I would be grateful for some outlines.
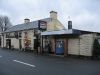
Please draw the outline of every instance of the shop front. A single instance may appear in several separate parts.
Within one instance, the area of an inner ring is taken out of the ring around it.
[[[58,32],[58,34],[56,31],[55,35],[53,31],[53,33],[48,32],[50,33],[43,33],[45,32],[42,33],[43,39],[43,46],[42,44],[43,48],[42,51],[45,51],[50,54],[60,55],[64,55],[64,56],[68,55],[68,50],[69,46],[68,48],[69,44],[69,39],[74,39],[79,38],[79,34],[74,34],[70,32],[68,33],[63,33],[65,34],[61,33]]]
[[[42,52],[45,52],[49,54],[62,55],[67,56],[68,54],[68,53],[69,39],[72,38],[73,39],[78,38],[78,34],[77,36],[73,35],[74,36],[70,35],[50,35],[52,36],[48,35],[50,36],[46,36],[42,39],[46,41],[43,41],[43,45]],[[45,37],[46,37],[46,38],[45,39]]]

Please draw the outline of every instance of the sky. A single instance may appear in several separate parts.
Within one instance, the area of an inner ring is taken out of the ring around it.
[[[50,16],[49,12],[53,10],[53,11],[57,11],[58,13],[58,18],[65,27],[67,28],[67,23],[69,19],[68,17],[70,16],[70,20],[72,20],[73,24],[73,28],[76,29],[86,30],[93,31],[99,31],[100,33],[100,20],[99,22],[100,14],[100,0],[0,0],[0,15],[7,15],[9,18],[12,24],[14,25],[23,23],[25,18],[29,18],[32,22],[33,21],[44,18],[48,18]]]

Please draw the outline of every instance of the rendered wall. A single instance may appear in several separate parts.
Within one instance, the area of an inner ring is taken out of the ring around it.
[[[6,47],[6,37],[5,39],[6,35],[4,33],[4,38],[2,35],[1,38],[1,47]],[[4,44],[3,45],[3,43],[4,43]]]
[[[50,21],[47,25],[47,31],[48,31],[61,30],[66,28],[56,19],[52,19],[52,21]]]
[[[95,38],[93,34],[83,34],[85,35],[81,35],[80,38],[74,39],[69,39],[68,42],[68,54],[77,55],[88,56],[92,56],[92,52],[93,44]]]
[[[79,55],[79,47],[80,49],[79,44],[79,39],[68,39],[68,54],[77,55]]]
[[[1,36],[1,47],[3,47],[3,36]]]
[[[14,38],[10,38],[11,40],[11,46],[14,46],[15,49],[19,49],[19,39]]]
[[[92,51],[94,38],[93,34],[84,34],[86,35],[81,35],[80,38],[81,38],[80,41],[80,55],[88,56],[92,56]]]
[[[33,30],[27,30],[25,31],[23,31],[22,34],[22,48],[25,48],[24,44],[25,36],[25,32],[27,32],[28,36],[28,39],[32,41],[31,42],[30,46],[33,51],[34,42],[34,38],[32,37],[34,37],[34,33]]]

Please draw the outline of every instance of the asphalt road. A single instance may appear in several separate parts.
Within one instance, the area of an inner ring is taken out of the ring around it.
[[[48,56],[38,55],[31,52],[32,53],[27,52],[15,51],[3,49],[0,49],[0,75],[100,75],[100,60],[86,60],[80,59],[70,58],[56,57],[52,56]]]

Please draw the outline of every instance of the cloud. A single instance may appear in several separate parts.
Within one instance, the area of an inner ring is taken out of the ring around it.
[[[100,14],[99,16],[100,10],[99,11],[100,5],[99,6],[100,1],[96,0],[97,1],[91,0],[63,0],[63,2],[61,4],[61,9],[62,9],[60,17],[62,18],[60,18],[63,24],[67,27],[68,16],[70,16],[72,21],[73,21],[73,28],[78,29],[88,30],[95,31],[100,31],[100,29],[98,28],[100,28],[99,24],[100,24],[99,20]]]
[[[58,19],[67,27],[68,16],[70,16],[73,22],[73,28],[78,29],[89,30],[96,31],[100,31],[99,29],[100,27],[99,16],[100,18],[99,12],[100,14],[100,4],[99,6],[100,1],[98,0],[1,0],[0,3],[0,14],[4,14],[9,16],[11,20],[11,21],[14,25],[16,24],[23,23],[23,19],[27,17],[28,18],[30,18],[33,22],[33,20],[37,20],[43,18],[49,17],[49,12],[52,10],[54,10],[58,12]]]

